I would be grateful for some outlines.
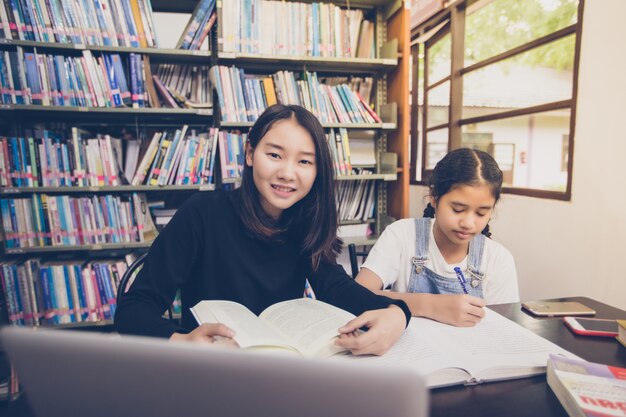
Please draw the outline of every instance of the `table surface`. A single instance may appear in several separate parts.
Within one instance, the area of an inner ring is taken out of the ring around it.
[[[568,417],[563,408],[546,383],[545,375],[528,378],[488,383],[471,386],[458,386],[436,389],[431,391],[430,417],[446,417],[459,415],[464,417],[481,416],[537,416],[548,417],[553,416]],[[581,336],[574,334],[565,327],[561,318],[537,318],[522,310],[520,302],[490,306],[494,310],[537,334],[589,361],[626,368],[626,350],[612,338]],[[553,301],[578,301],[596,310],[595,318],[626,319],[626,311],[618,309],[585,297],[570,297],[549,300]],[[0,417],[27,417],[31,416],[23,394],[17,401],[0,404]]]
[[[430,412],[431,417],[461,415],[465,417],[478,416],[499,416],[504,415],[508,417],[525,416],[560,416],[567,417],[566,412],[547,384],[545,375],[508,381],[493,382],[472,386],[457,386],[432,390]],[[557,317],[537,318],[521,308],[521,302],[490,306],[489,307],[506,317],[539,335],[588,361],[626,368],[626,350],[614,338],[581,336],[574,334],[565,327],[561,318]],[[618,319],[626,319],[626,311],[618,309],[585,297],[569,297],[548,300],[552,301],[578,301],[596,310],[595,318]]]

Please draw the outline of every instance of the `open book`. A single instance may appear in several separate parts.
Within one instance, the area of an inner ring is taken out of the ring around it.
[[[323,302],[307,298],[302,298],[277,303],[267,308],[257,317],[246,307],[236,302],[217,300],[206,300],[198,303],[190,309],[198,323],[223,323],[236,332],[235,340],[241,348],[270,349],[288,350],[306,357],[326,357],[346,351],[333,343],[339,334],[337,329],[356,317],[348,312]]]
[[[395,366],[412,368],[425,377],[427,384],[430,388],[459,384],[476,384],[482,382],[526,377],[545,373],[547,361],[550,354],[560,354],[572,358],[576,356],[489,309],[485,309],[486,315],[476,327],[456,327],[423,318],[413,317],[400,340],[382,357],[349,357],[356,360],[372,362],[385,366]]]

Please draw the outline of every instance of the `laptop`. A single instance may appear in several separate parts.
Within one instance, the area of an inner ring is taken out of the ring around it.
[[[378,417],[382,416],[407,417],[425,417],[428,412],[428,391],[421,376],[409,370],[387,369],[353,361],[317,360],[218,348],[192,343],[173,343],[161,339],[59,330],[5,327],[0,332],[3,347],[16,369],[26,396],[36,417],[60,417],[75,416],[104,417],[119,416],[148,417],[248,417],[252,416],[265,417]]]

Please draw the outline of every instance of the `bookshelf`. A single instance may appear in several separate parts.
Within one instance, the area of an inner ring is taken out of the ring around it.
[[[408,92],[408,52],[401,50],[409,45],[397,36],[406,28],[407,11],[399,1],[371,1],[329,2],[339,7],[363,10],[365,17],[375,23],[375,34],[376,54],[372,57],[313,56],[298,54],[276,55],[261,51],[254,52],[246,51],[246,43],[254,44],[255,40],[247,40],[248,33],[240,35],[243,39],[238,47],[226,47],[227,34],[219,26],[225,19],[230,27],[234,24],[227,18],[218,19],[218,26],[212,40],[212,48],[215,52],[216,64],[244,70],[246,75],[250,74],[254,77],[272,76],[278,70],[315,72],[318,77],[331,76],[341,76],[374,77],[373,97],[371,101],[382,120],[378,123],[337,123],[320,119],[325,129],[347,129],[349,133],[361,130],[376,130],[375,138],[377,163],[368,167],[372,173],[368,175],[336,175],[337,183],[371,181],[376,182],[376,207],[374,219],[368,221],[373,224],[374,236],[367,238],[346,237],[344,242],[370,245],[375,242],[376,237],[391,220],[389,216],[404,217],[408,214],[408,160],[405,155],[408,144],[408,113],[408,100],[393,92],[404,87],[395,85],[403,76],[407,79],[405,88]],[[220,113],[221,109],[216,105],[214,116],[220,128],[246,130],[254,122],[225,120]],[[356,220],[342,219],[340,225],[352,225]],[[223,11],[224,2],[218,2],[218,17]],[[289,13],[289,1],[283,10]],[[398,180],[407,184],[397,186]],[[254,27],[255,23],[251,22],[249,26]],[[298,34],[291,34],[297,39]]]
[[[23,70],[22,80],[32,87],[27,68],[22,67],[28,54],[43,57],[44,62],[37,62],[38,82],[46,78],[49,95],[46,102],[32,94],[28,100],[2,95],[0,114],[2,145],[12,137],[18,138],[11,150],[28,137],[34,137],[34,147],[45,144],[40,133],[44,129],[51,134],[63,133],[59,142],[51,142],[55,147],[67,145],[68,159],[72,161],[71,180],[58,184],[58,177],[44,181],[42,153],[24,163],[11,160],[11,172],[3,171],[0,200],[11,203],[11,213],[3,212],[2,287],[2,303],[11,324],[50,326],[68,328],[109,328],[114,309],[116,284],[135,253],[147,250],[154,236],[139,238],[147,226],[139,221],[139,211],[126,204],[126,224],[120,209],[108,202],[119,198],[124,205],[137,195],[145,196],[147,202],[162,201],[175,208],[193,193],[214,191],[217,183],[168,183],[157,186],[142,183],[134,185],[112,180],[123,166],[106,173],[104,179],[78,181],[75,175],[79,158],[72,152],[70,128],[74,127],[91,133],[76,141],[81,145],[99,134],[120,138],[121,153],[126,160],[128,139],[149,141],[154,131],[179,129],[184,125],[201,132],[213,124],[212,106],[167,108],[163,96],[151,97],[145,84],[133,91],[131,82],[149,83],[160,65],[210,66],[212,54],[206,47],[196,50],[184,50],[152,45],[105,44],[100,41],[85,36],[81,41],[65,42],[56,39],[51,42],[15,37],[8,39],[0,33],[0,55],[2,71],[3,94],[9,86],[7,75],[9,68]],[[76,72],[67,91],[57,88],[58,93],[77,97],[82,85],[85,97],[90,94],[91,101],[58,103],[53,100],[53,80],[59,82],[61,78],[60,63]],[[119,58],[122,75],[132,95],[143,95],[144,104],[136,103],[133,96],[130,101],[114,102],[112,93],[116,87],[123,93],[121,84],[114,85],[109,70],[118,78],[118,68],[106,61],[106,56]],[[62,202],[69,201],[75,219],[67,216],[60,232],[47,224],[48,229],[39,228],[45,223],[40,219],[52,212],[63,221],[63,214],[49,208],[50,199],[56,201],[60,211]],[[36,223],[26,221],[26,212],[31,211],[46,198],[49,210],[41,211]],[[34,160],[38,168],[38,182],[33,183],[31,176],[22,177],[21,171],[37,176],[32,169]],[[96,154],[102,165],[115,156],[104,151]],[[86,2],[57,4],[74,8],[95,7]],[[97,101],[97,82],[110,96]],[[71,205],[93,199],[91,218],[85,206]],[[152,19],[146,14],[133,18],[135,25]],[[74,227],[81,226],[79,239],[67,226],[75,220]],[[86,159],[81,161],[84,173],[93,174]],[[35,2],[10,3],[21,7],[37,7]],[[135,69],[139,75],[135,77],[130,59],[138,56]],[[114,9],[123,4],[118,0],[105,3]],[[128,4],[147,5],[147,0],[131,0]],[[86,220],[93,222],[98,230],[85,228]],[[128,20],[116,19],[115,25],[130,24]],[[59,156],[59,167],[67,168],[66,161]],[[17,218],[17,229],[6,228]],[[10,232],[18,232],[19,239],[11,239]],[[20,58],[12,68],[9,58]],[[0,19],[6,17],[7,9],[2,9]],[[91,69],[84,63],[93,58]],[[3,158],[10,145],[0,151]],[[105,239],[97,234],[101,231],[108,234]],[[97,31],[102,28],[97,25],[88,27]],[[102,221],[96,221],[98,210]],[[39,37],[47,29],[39,29]],[[2,169],[9,169],[2,160]],[[35,321],[32,313],[40,316]],[[25,17],[21,9],[18,16]]]
[[[337,185],[357,193],[358,184],[367,182],[374,197],[373,217],[358,219],[347,218],[340,221],[341,226],[368,226],[375,232],[372,236],[344,238],[346,244],[371,245],[393,215],[396,219],[408,215],[408,162],[406,149],[408,145],[408,65],[408,28],[408,9],[402,8],[402,2],[379,0],[336,1],[328,3],[346,10],[350,8],[362,11],[375,27],[374,33],[375,57],[358,57],[283,55],[221,50],[220,45],[220,13],[225,0],[216,2],[217,21],[209,36],[208,49],[184,50],[161,47],[141,47],[41,42],[30,40],[0,39],[0,53],[20,51],[78,59],[91,56],[118,55],[124,63],[129,62],[131,55],[140,55],[154,75],[160,64],[237,67],[254,76],[270,76],[278,71],[313,72],[321,77],[369,77],[373,79],[371,103],[381,122],[354,122],[324,121],[323,126],[329,134],[345,130],[349,137],[355,132],[372,132],[376,162],[353,166],[358,170],[336,175]],[[159,96],[160,107],[151,107],[152,100],[146,100],[145,107],[125,106],[76,104],[72,106],[12,103],[0,104],[0,119],[5,127],[0,132],[0,137],[18,136],[26,138],[25,131],[41,126],[69,131],[70,126],[88,130],[94,134],[112,134],[116,130],[129,134],[137,141],[144,131],[142,149],[148,146],[154,132],[178,129],[185,125],[207,133],[211,127],[225,132],[236,131],[245,134],[254,121],[224,122],[216,93],[212,93],[213,106],[198,108],[168,108],[164,98]],[[71,201],[87,198],[101,198],[119,196],[123,199],[139,194],[145,196],[147,202],[164,200],[166,208],[175,208],[194,192],[210,192],[216,189],[237,186],[239,179],[221,174],[219,157],[215,157],[215,175],[211,183],[193,184],[136,185],[130,184],[90,184],[54,185],[6,184],[0,188],[0,200],[21,199],[36,200],[40,196],[67,198]],[[33,273],[16,268],[23,262],[81,261],[114,258],[121,259],[127,254],[148,249],[151,241],[93,242],[79,244],[60,239],[59,244],[9,247],[7,243],[7,213],[3,212],[4,239],[2,261],[10,266],[0,272],[12,274],[18,287],[24,278],[31,283]],[[182,0],[175,2],[152,0],[152,10],[156,13],[181,13],[190,15],[198,4],[198,0]],[[84,327],[85,322],[58,324],[66,327]],[[94,324],[110,323],[109,319],[101,316]],[[223,151],[214,141],[213,155]],[[96,284],[106,285],[107,272]],[[100,296],[105,298],[106,287]],[[125,147],[127,138],[121,141]]]

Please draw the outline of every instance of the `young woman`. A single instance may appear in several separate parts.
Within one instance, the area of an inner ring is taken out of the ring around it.
[[[494,159],[488,154],[481,151],[461,148],[448,153],[435,167],[430,179],[429,202],[424,212],[424,218],[400,220],[387,227],[369,254],[357,278],[357,282],[377,292],[390,286],[393,291],[384,294],[407,302],[414,316],[422,316],[458,326],[473,326],[484,316],[483,305],[519,301],[516,272],[513,257],[502,245],[490,239],[488,223],[501,193],[502,173]]]
[[[230,192],[198,193],[185,202],[151,247],[144,266],[116,311],[115,322],[120,333],[160,336],[180,340],[214,341],[216,336],[231,338],[234,332],[222,325],[196,325],[188,308],[205,299],[231,300],[243,304],[256,314],[276,302],[301,297],[307,277],[319,299],[349,311],[358,316],[340,329],[341,337],[335,342],[357,354],[382,354],[399,338],[410,317],[410,312],[404,302],[376,295],[353,281],[334,260],[341,244],[336,236],[337,222],[331,160],[323,129],[319,122],[310,112],[299,106],[274,105],[265,111],[250,130],[241,188]],[[181,288],[182,314],[182,328],[161,317],[171,303],[178,288]],[[356,330],[364,326],[370,329],[358,335]]]

